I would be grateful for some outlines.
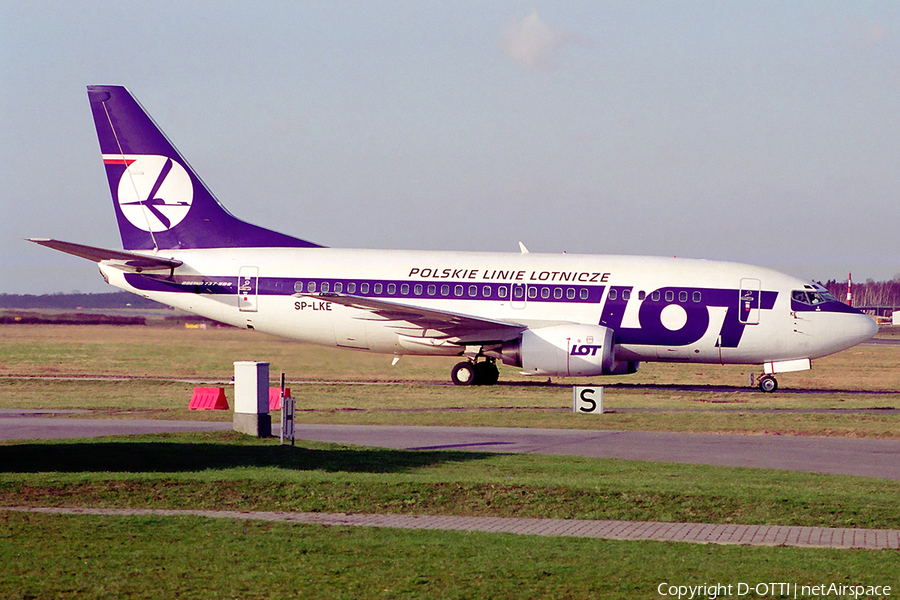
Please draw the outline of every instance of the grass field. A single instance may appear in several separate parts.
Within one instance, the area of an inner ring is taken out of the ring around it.
[[[175,327],[37,326],[5,326],[0,341],[0,408],[76,408],[92,410],[96,416],[231,420],[229,412],[186,410],[192,388],[200,381],[221,382],[230,401],[234,360],[267,360],[274,385],[283,370],[298,401],[299,420],[310,423],[445,425],[623,429],[892,438],[900,437],[900,415],[877,409],[900,407],[900,346],[861,346],[814,362],[812,371],[779,375],[780,391],[765,395],[748,386],[749,366],[694,365],[647,363],[634,375],[588,381],[555,379],[552,383],[523,377],[513,368],[502,366],[501,386],[462,388],[449,385],[449,371],[456,358],[405,357],[393,368],[387,356],[302,345],[260,334],[229,328],[190,330]],[[603,384],[607,414],[599,418],[572,418],[570,386],[576,383]]]
[[[324,599],[369,598],[501,599],[528,598],[653,598],[660,584],[687,585],[781,582],[896,582],[900,564],[900,553],[875,555],[864,551],[800,550],[789,548],[714,547],[687,544],[547,538],[494,534],[334,528],[192,518],[113,517],[59,517],[0,514],[0,560],[4,564],[0,592],[6,598],[301,598]],[[99,544],[73,544],[70,540],[101,540]],[[35,564],[45,565],[36,577]]]
[[[0,335],[0,408],[87,409],[94,416],[232,419],[228,411],[187,411],[193,380],[229,380],[235,360],[269,360],[273,376],[285,370],[304,422],[561,427],[733,432],[898,438],[897,415],[877,409],[900,408],[899,346],[862,346],[816,362],[813,371],[780,376],[781,391],[768,395],[746,388],[748,368],[647,364],[633,376],[600,380],[610,414],[582,418],[571,413],[571,381],[533,382],[504,367],[501,386],[464,389],[445,384],[453,360],[404,358],[393,368],[389,357],[309,347],[234,329],[189,330],[157,327],[4,326]],[[363,512],[679,521],[882,528],[900,528],[900,482],[841,476],[588,458],[444,452],[411,452],[306,443],[291,449],[233,433],[170,435],[0,444],[0,505],[130,507]],[[247,598],[658,598],[657,586],[779,581],[813,584],[836,582],[900,586],[900,552],[731,547],[666,543],[560,539],[491,534],[353,529],[184,518],[27,515],[0,512],[0,597]]]

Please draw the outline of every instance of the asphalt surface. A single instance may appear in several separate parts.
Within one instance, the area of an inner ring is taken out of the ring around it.
[[[413,450],[448,450],[566,455],[606,458],[776,469],[833,474],[842,474],[900,480],[900,441],[866,439],[753,435],[672,433],[664,432],[601,430],[520,429],[514,428],[365,426],[333,425],[298,425],[294,428],[297,439]]]
[[[226,431],[232,429],[232,423],[196,421],[148,420],[85,418],[58,418],[47,415],[66,415],[84,413],[89,411],[61,411],[2,409],[0,413],[0,440],[57,439],[96,437],[111,435],[128,435],[173,432],[208,431]]]
[[[719,434],[696,434],[640,431],[575,430],[474,427],[430,427],[326,425],[298,424],[295,429],[296,439],[398,449],[421,450],[443,450],[584,456],[589,457],[776,469],[820,473],[841,474],[900,480],[900,440]],[[98,419],[48,417],[46,411],[0,410],[0,440],[57,439],[168,432],[205,431],[226,431],[232,429],[232,423],[196,421]]]
[[[871,338],[871,339],[861,343],[860,345],[867,346],[885,346],[900,345],[900,339],[894,338]]]

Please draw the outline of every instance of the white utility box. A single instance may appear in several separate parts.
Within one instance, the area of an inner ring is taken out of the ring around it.
[[[233,422],[235,431],[266,438],[271,436],[271,418],[269,411],[268,391],[269,385],[269,362],[237,361],[234,365],[235,409]]]

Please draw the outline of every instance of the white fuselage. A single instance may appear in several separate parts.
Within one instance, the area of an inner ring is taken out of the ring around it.
[[[330,301],[327,294],[336,293],[518,325],[534,330],[560,324],[604,325],[615,332],[616,360],[721,363],[761,363],[820,357],[844,349],[872,336],[876,329],[870,318],[852,310],[798,309],[791,292],[811,287],[806,282],[768,269],[737,263],[675,258],[560,254],[441,252],[310,248],[170,249],[164,255],[184,262],[176,270],[153,275],[130,273],[115,265],[100,263],[105,277],[114,286],[217,321],[311,343],[395,354],[462,354],[468,340],[435,335],[422,326]]]

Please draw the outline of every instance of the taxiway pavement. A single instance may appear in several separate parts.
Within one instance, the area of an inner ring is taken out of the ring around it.
[[[699,434],[643,431],[534,429],[478,427],[433,427],[322,425],[298,425],[294,428],[297,439],[411,450],[445,450],[547,454],[759,468],[864,476],[900,480],[900,440],[721,434]]]
[[[529,453],[760,468],[861,476],[900,480],[900,440],[720,434],[697,434],[641,431],[537,429],[477,427],[314,425],[296,424],[296,439],[398,449]],[[232,423],[225,422],[47,417],[47,411],[0,410],[0,440],[57,439],[185,431],[226,431],[232,429]]]

